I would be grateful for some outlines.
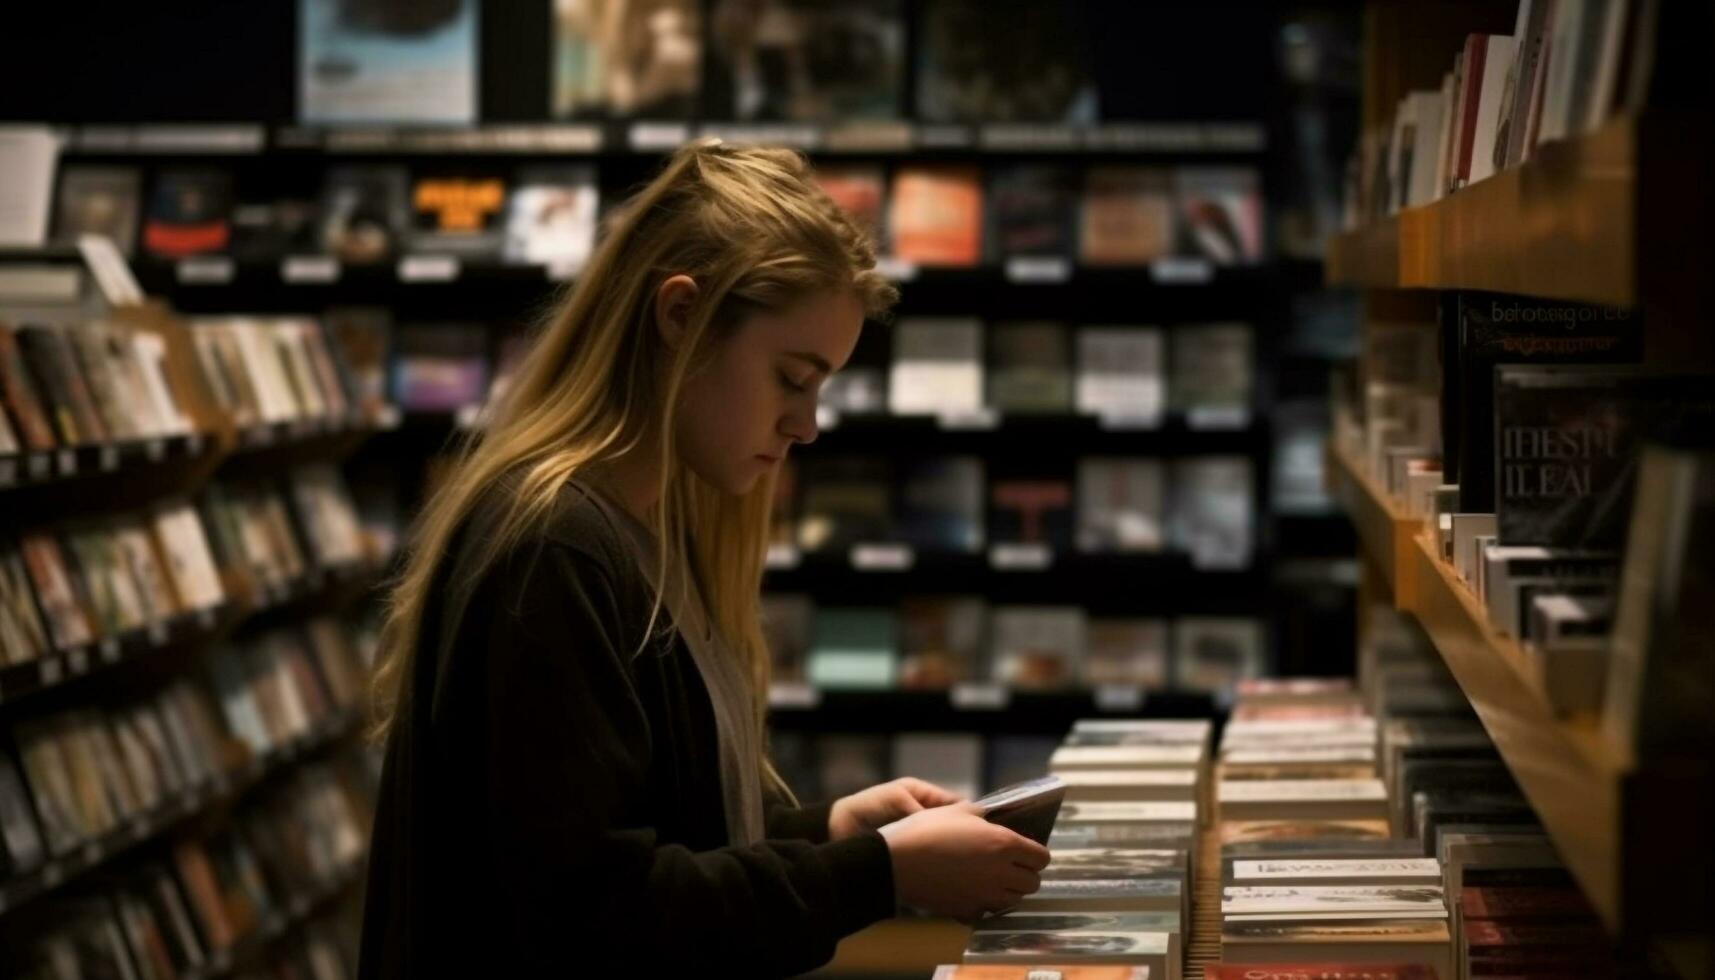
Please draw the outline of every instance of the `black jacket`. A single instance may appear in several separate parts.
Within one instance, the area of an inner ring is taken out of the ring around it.
[[[368,870],[359,976],[363,980],[431,976],[550,977],[614,967],[636,977],[667,969],[738,971],[747,976],[787,976],[827,962],[838,939],[896,911],[887,844],[874,832],[828,843],[827,809],[768,804],[768,841],[749,847],[728,847],[712,704],[689,652],[678,639],[638,653],[653,595],[617,528],[578,488],[566,487],[544,530],[473,579],[470,543],[494,532],[497,493],[475,511],[441,565],[400,714],[388,737]]]

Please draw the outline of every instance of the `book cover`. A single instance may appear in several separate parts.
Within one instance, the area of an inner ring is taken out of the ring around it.
[[[1631,310],[1473,292],[1458,292],[1444,296],[1444,329],[1449,333],[1452,362],[1443,369],[1443,478],[1460,486],[1460,510],[1466,513],[1494,512],[1493,458],[1494,374],[1498,365],[1522,364],[1635,363],[1643,358],[1643,328]]]
[[[1043,971],[1037,967],[1026,965],[986,965],[965,964],[961,965],[939,965],[931,980],[1039,980]],[[1053,972],[1058,980],[1150,980],[1152,973],[1148,966],[1106,965],[1078,965],[1074,966],[1057,966]]]
[[[498,175],[481,173],[439,173],[417,175],[411,190],[411,229],[409,244],[412,251],[427,254],[449,254],[476,260],[495,257],[500,253],[506,217],[507,183]]]
[[[1114,802],[1102,801],[1080,801],[1068,803],[1061,808],[1060,824],[1103,822],[1137,823],[1146,822],[1176,822],[1194,821],[1197,817],[1197,806],[1193,801],[1175,801]]]
[[[1178,769],[1199,767],[1205,760],[1203,746],[1196,744],[1086,745],[1067,743],[1056,750],[1050,761],[1050,771],[1057,773],[1093,770],[1098,771],[1117,770]]]
[[[1218,266],[1247,265],[1261,261],[1264,250],[1263,210],[1259,180],[1256,171],[1242,168],[1183,168],[1175,176],[1178,218],[1178,254],[1206,259]]]
[[[1251,326],[1240,323],[1212,323],[1177,327],[1171,333],[1172,368],[1170,390],[1174,409],[1189,416],[1193,425],[1200,424],[1199,416],[1207,416],[1211,425],[1218,419],[1231,425],[1241,425],[1248,422],[1254,387],[1254,355]]]
[[[901,529],[905,540],[915,548],[927,552],[975,553],[982,549],[985,535],[984,500],[986,487],[983,460],[979,457],[955,456],[917,462],[907,468],[901,490]]]
[[[1178,878],[1119,878],[1090,880],[1044,880],[1039,890],[1023,897],[1017,907],[1021,910],[1064,911],[1098,910],[1119,911],[1182,910],[1184,902],[1184,886]]]
[[[391,367],[392,401],[405,411],[454,412],[464,407],[481,405],[486,394],[489,368],[485,329],[480,325],[454,324],[413,324],[399,331],[395,342]]]
[[[1079,681],[1081,660],[1085,644],[1085,615],[1083,609],[1072,607],[996,607],[993,614],[994,672],[995,680],[1017,689],[1051,689],[1072,686]]]
[[[1373,963],[1365,961],[1350,963],[1308,963],[1284,962],[1275,964],[1255,963],[1241,965],[1211,964],[1204,968],[1204,980],[1438,980],[1435,971],[1426,965],[1410,963]]]
[[[0,322],[0,398],[15,427],[21,444],[35,451],[51,450],[56,444],[56,425],[48,403],[42,398],[12,326]]]
[[[507,263],[544,265],[569,275],[581,270],[593,252],[598,224],[599,195],[594,168],[583,164],[560,167],[537,167],[521,170],[507,205],[502,257]]]
[[[1057,824],[1047,843],[1052,852],[1059,852],[1091,848],[1124,847],[1189,851],[1195,846],[1197,826],[1194,818],[1181,821],[1126,822],[1122,821],[1095,822],[1063,821]]]
[[[1170,940],[1166,932],[1132,933],[1107,933],[1013,932],[986,931],[973,934],[964,953],[965,963],[1060,963],[1070,961],[1093,963],[1122,963],[1151,964],[1165,972]]]
[[[1140,326],[1085,327],[1077,332],[1076,411],[1145,428],[1159,427],[1166,405],[1165,357],[1163,335],[1159,328]]]
[[[1073,538],[1072,485],[1066,481],[1046,479],[1005,479],[995,481],[990,488],[990,538],[991,542],[1046,544],[1055,553],[1071,548]]]
[[[702,5],[694,0],[647,0],[618,7],[590,0],[554,0],[552,11],[551,111],[554,118],[635,118],[651,120],[689,119],[695,111],[703,70]]]
[[[905,71],[905,29],[902,0],[864,0],[834,5],[801,0],[716,0],[710,11],[707,76],[702,91],[702,116],[713,119],[834,123],[897,118],[901,114]]]
[[[1218,617],[1182,617],[1174,622],[1173,631],[1175,685],[1182,690],[1211,692],[1227,690],[1239,681],[1265,673],[1268,657],[1261,623],[1250,619]]]
[[[977,412],[983,406],[983,336],[981,323],[971,318],[907,318],[900,321],[894,331],[893,357],[888,388],[889,409],[895,415]]]
[[[988,193],[991,212],[990,228],[991,242],[989,253],[997,258],[1036,257],[1070,258],[1074,251],[1073,228],[1073,197],[1071,176],[1060,168],[1034,164],[1021,164],[1001,168],[990,175]]]
[[[299,0],[298,69],[298,118],[307,124],[415,124],[468,125],[477,122],[477,41],[480,5],[474,0],[438,0],[432,3],[408,4],[342,0]]]
[[[993,325],[987,403],[1001,413],[1040,414],[1063,414],[1070,412],[1072,399],[1072,378],[1068,333],[1065,325],[1049,322],[1001,322]]]
[[[30,662],[50,652],[49,635],[22,559],[14,549],[0,550],[0,665]]]
[[[894,530],[891,472],[886,460],[869,457],[827,457],[808,460],[802,465],[797,544],[806,552],[844,552],[856,544],[889,540]]]
[[[814,614],[812,640],[807,665],[807,680],[819,689],[887,689],[895,686],[897,679],[898,628],[896,613],[891,609],[818,607]]]
[[[975,801],[975,806],[982,808],[984,818],[1008,828],[1039,843],[1046,844],[1066,796],[1066,786],[1059,776],[1047,776],[999,789]]]
[[[920,121],[938,123],[989,122],[1094,123],[1098,117],[1098,91],[1089,70],[1088,37],[1076,10],[1030,5],[1007,9],[1006,16],[997,18],[992,7],[974,0],[944,0],[921,9],[915,37],[915,112]]]
[[[407,172],[400,166],[336,166],[328,171],[322,191],[321,222],[321,243],[324,250],[345,264],[368,265],[387,261],[402,250],[410,221]]]
[[[230,255],[239,263],[261,263],[279,261],[282,257],[315,255],[321,251],[320,235],[321,223],[319,206],[313,199],[282,198],[269,201],[240,201],[233,207]]]
[[[157,511],[153,518],[154,529],[178,595],[185,609],[200,609],[219,605],[224,599],[221,581],[200,522],[194,509],[184,503]]]
[[[883,227],[885,192],[885,178],[880,166],[847,165],[843,166],[818,166],[812,174],[820,188],[868,238],[877,253],[881,252],[884,240]]]
[[[230,173],[214,170],[169,170],[158,175],[152,190],[142,233],[143,248],[150,256],[168,260],[226,251],[230,242],[233,201],[232,180]]]
[[[1265,820],[1224,820],[1221,825],[1221,837],[1223,845],[1268,841],[1377,840],[1389,837],[1391,832],[1388,821],[1384,819],[1336,820],[1319,819]]]
[[[130,258],[135,248],[138,231],[140,203],[140,174],[135,168],[124,167],[71,165],[63,168],[59,176],[54,223],[53,240],[60,245],[75,245],[81,236],[87,234],[104,236],[112,241],[122,255]]]
[[[1196,799],[1200,773],[1194,768],[1152,768],[1135,770],[1093,769],[1062,771],[1060,777],[1066,785],[1067,798],[1074,802],[1183,801]]]
[[[324,320],[325,328],[332,345],[331,350],[343,374],[348,377],[352,395],[361,418],[370,422],[377,420],[387,406],[387,366],[391,357],[392,316],[386,309],[369,307],[334,307],[327,310]]]
[[[1162,549],[1165,537],[1165,479],[1162,465],[1159,460],[1116,458],[1084,458],[1078,464],[1077,544],[1080,550],[1088,552],[1154,552]]]
[[[1105,847],[1101,848],[1068,848],[1053,853],[1050,865],[1041,872],[1044,879],[1091,879],[1169,875],[1185,876],[1188,868],[1187,852],[1183,850]]]
[[[896,171],[890,195],[888,224],[891,236],[891,254],[899,259],[927,266],[972,266],[981,262],[983,237],[983,196],[980,170],[970,166],[907,166]]]
[[[901,603],[902,656],[900,670],[900,687],[910,689],[946,689],[957,683],[988,676],[987,604],[978,596],[908,596]]]
[[[1173,499],[1170,535],[1175,546],[1189,554],[1193,566],[1200,569],[1241,569],[1249,566],[1253,557],[1255,519],[1251,461],[1244,457],[1209,457],[1175,460],[1172,467]]]
[[[48,534],[38,532],[23,535],[20,540],[20,551],[48,626],[55,647],[63,650],[91,642],[97,634],[57,540]]]
[[[1092,167],[1087,174],[1080,206],[1079,254],[1083,262],[1092,266],[1145,265],[1171,254],[1176,237],[1175,206],[1170,172],[1155,167]]]
[[[1052,932],[1056,933],[1121,932],[1181,932],[1182,923],[1178,914],[1172,911],[1144,912],[1096,912],[1066,913],[1026,912],[1008,912],[986,917],[972,924],[973,932]],[[1083,852],[1069,851],[1065,854],[1075,855]],[[1181,852],[1140,852],[1174,854]],[[1055,854],[1056,863],[1064,856]]]
[[[37,384],[37,390],[45,394],[61,442],[68,445],[85,445],[104,441],[107,435],[86,379],[73,351],[66,328],[26,324],[15,331],[16,340]]]
[[[1088,685],[1135,685],[1148,690],[1165,689],[1169,682],[1168,628],[1164,619],[1096,618],[1089,622],[1084,663],[1084,678]],[[1201,746],[1187,747],[1201,755]]]

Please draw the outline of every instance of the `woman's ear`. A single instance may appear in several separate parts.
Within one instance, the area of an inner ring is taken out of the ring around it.
[[[655,297],[655,320],[662,339],[670,350],[677,350],[688,330],[691,312],[699,291],[696,283],[689,275],[677,274],[667,278],[660,286]]]

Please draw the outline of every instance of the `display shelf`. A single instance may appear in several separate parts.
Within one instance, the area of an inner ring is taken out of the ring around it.
[[[1403,507],[1370,477],[1358,460],[1331,441],[1327,444],[1325,469],[1331,494],[1351,519],[1365,558],[1384,578],[1392,592],[1395,608],[1409,609],[1417,587],[1416,568],[1410,560],[1422,522],[1406,513]]]
[[[823,414],[817,441],[802,452],[816,453],[881,451],[893,456],[971,454],[1004,460],[1005,450],[1024,445],[1041,448],[1036,453],[1051,455],[1121,454],[1131,456],[1247,455],[1267,443],[1267,422],[1248,410],[1218,413],[1164,414],[1158,420],[1069,414],[985,413],[962,417],[899,416],[887,414]]]
[[[356,732],[361,719],[357,711],[344,711],[327,719],[302,736],[261,755],[252,756],[243,763],[185,791],[149,812],[132,816],[115,829],[69,853],[52,858],[31,871],[0,881],[0,914],[6,914],[77,879],[96,868],[103,867],[143,843],[161,837],[185,821],[230,802],[255,785]]]
[[[1078,718],[1142,716],[1170,718],[1208,718],[1214,713],[1217,698],[1210,693],[1147,689],[1140,685],[1119,684],[1057,691],[1009,689],[1005,684],[986,682],[963,683],[943,690],[818,690],[808,684],[777,682],[770,687],[770,722],[779,729],[842,732],[955,731],[1057,735],[1067,732]]]
[[[1638,161],[1641,142],[1659,128],[1644,120],[1622,116],[1581,137],[1540,146],[1530,160],[1421,207],[1404,209],[1395,217],[1337,237],[1330,248],[1327,270],[1329,284],[1374,288],[1471,289],[1626,306],[1637,304],[1638,246]]]
[[[1626,773],[1592,726],[1559,720],[1538,687],[1522,646],[1491,626],[1485,607],[1447,564],[1440,560],[1431,541],[1422,535],[1413,541],[1410,558],[1418,580],[1416,594],[1410,608],[1458,681],[1499,752],[1596,910],[1613,929],[1621,922],[1620,890],[1622,873],[1621,828]]]
[[[0,708],[8,707],[33,695],[66,687],[82,679],[173,650],[203,643],[216,636],[236,618],[231,604],[222,604],[153,623],[146,627],[66,651],[56,651],[36,659],[0,668]]]
[[[165,467],[185,467],[189,460],[204,453],[210,442],[202,434],[194,434],[110,443],[79,445],[51,451],[35,451],[14,455],[0,456],[0,492],[13,495],[45,487],[57,492],[70,482],[104,479],[126,482],[135,479],[141,471]]]

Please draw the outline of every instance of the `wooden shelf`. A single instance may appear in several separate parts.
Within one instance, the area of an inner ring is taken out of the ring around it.
[[[1363,555],[1384,578],[1392,591],[1395,608],[1408,609],[1416,590],[1415,567],[1409,560],[1416,539],[1423,526],[1421,521],[1409,515],[1383,488],[1373,481],[1359,462],[1330,442],[1327,449],[1327,472],[1330,493],[1350,517],[1356,529]]]
[[[960,963],[971,932],[969,927],[951,920],[896,918],[882,921],[849,936],[839,943],[832,962],[806,976],[822,978],[847,977],[929,977],[940,964]]]
[[[1637,305],[1637,157],[1647,124],[1635,118],[1619,118],[1580,138],[1544,145],[1531,160],[1419,208],[1409,208],[1377,225],[1337,236],[1330,249],[1327,273],[1330,284],[1375,288],[1484,290],[1624,306]]]
[[[1485,607],[1446,563],[1440,560],[1431,541],[1424,535],[1413,541],[1412,559],[1418,583],[1411,609],[1462,688],[1498,750],[1592,904],[1612,929],[1621,922],[1622,821],[1626,774],[1616,757],[1605,747],[1593,725],[1568,723],[1557,718],[1539,689],[1521,645],[1492,627]]]

